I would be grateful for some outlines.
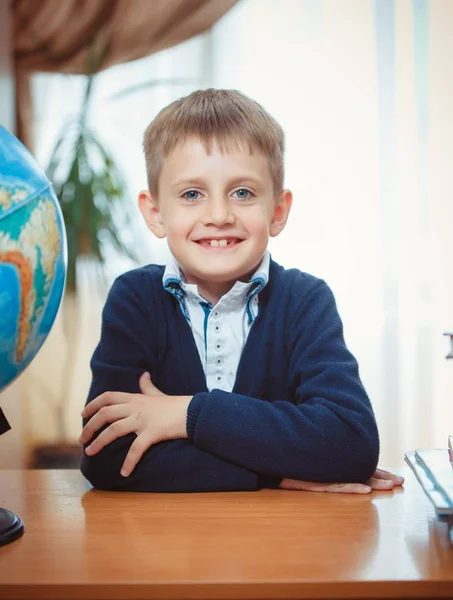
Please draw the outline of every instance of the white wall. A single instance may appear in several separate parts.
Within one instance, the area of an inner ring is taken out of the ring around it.
[[[287,229],[269,245],[274,259],[287,267],[296,267],[325,279],[332,286],[345,327],[346,342],[358,359],[363,380],[373,403],[381,434],[381,463],[398,465],[406,450],[416,447],[445,447],[453,422],[453,361],[445,361],[448,343],[441,333],[453,327],[452,222],[453,79],[450,59],[453,48],[453,1],[436,0],[278,0],[242,0],[213,28],[214,87],[237,88],[264,104],[286,131],[286,184],[294,193],[294,202]]]
[[[16,468],[22,465],[24,452],[22,447],[21,388],[21,381],[17,382],[0,394],[0,405],[12,427],[10,431],[0,437],[0,468]],[[0,0],[0,124],[12,132],[14,128],[14,90],[11,69],[11,30],[9,16],[9,0]]]

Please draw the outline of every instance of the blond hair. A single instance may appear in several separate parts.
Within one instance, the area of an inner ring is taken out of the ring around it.
[[[268,159],[276,195],[283,189],[284,169],[283,165],[284,145],[284,134],[280,125],[260,104],[235,90],[208,89],[196,91],[187,96],[177,100],[161,110],[145,131],[143,144],[145,156],[149,189],[154,194],[158,194],[158,181],[164,160],[177,145],[192,137],[198,138],[209,155],[213,144],[217,145],[221,152],[226,152],[233,146],[238,148],[243,144],[248,145],[251,155],[255,151],[262,152]]]

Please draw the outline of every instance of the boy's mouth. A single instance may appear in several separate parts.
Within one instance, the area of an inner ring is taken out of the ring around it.
[[[208,248],[226,248],[236,246],[244,240],[237,238],[206,238],[204,239],[196,240],[196,244],[197,243],[202,246]]]

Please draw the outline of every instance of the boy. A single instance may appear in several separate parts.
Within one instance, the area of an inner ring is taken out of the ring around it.
[[[149,190],[139,193],[139,208],[149,228],[159,238],[166,237],[174,259],[165,267],[150,265],[126,273],[115,281],[104,308],[101,338],[91,361],[93,377],[84,416],[84,427],[80,440],[86,446],[81,469],[86,478],[98,489],[145,491],[182,491],[256,490],[265,487],[368,493],[372,488],[389,489],[403,480],[378,470],[374,478],[364,485],[376,470],[379,448],[378,433],[372,407],[359,378],[357,363],[344,344],[341,322],[332,293],[324,281],[294,269],[289,271],[274,263],[267,250],[268,239],[284,230],[292,203],[291,192],[283,188],[284,135],[278,123],[257,103],[234,91],[204,89],[179,100],[162,110],[146,131],[144,144]]]

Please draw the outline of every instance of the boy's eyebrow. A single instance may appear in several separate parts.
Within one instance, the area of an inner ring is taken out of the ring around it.
[[[248,175],[247,175],[240,177],[236,177],[229,182],[229,186],[233,186],[241,184],[247,184],[258,185],[262,182],[261,178]]]
[[[233,187],[240,184],[249,184],[258,185],[261,183],[261,179],[259,177],[255,177],[248,175],[235,177],[228,182],[229,186]],[[185,178],[178,180],[172,184],[171,188],[178,188],[188,186],[199,186],[201,187],[205,185],[205,181],[201,178]]]
[[[205,182],[202,179],[198,178],[185,178],[178,180],[172,184],[171,188],[176,188],[188,186],[203,186]]]

